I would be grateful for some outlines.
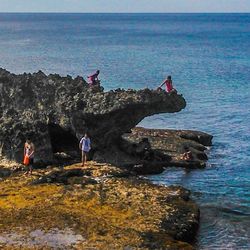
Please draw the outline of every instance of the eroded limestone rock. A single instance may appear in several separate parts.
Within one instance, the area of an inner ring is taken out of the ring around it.
[[[88,131],[92,140],[92,157],[97,160],[116,163],[115,157],[120,158],[117,149],[117,145],[122,135],[134,127],[144,118],[153,114],[170,112],[177,112],[184,108],[186,104],[184,99],[181,95],[173,94],[169,95],[163,91],[157,91],[146,89],[137,91],[133,90],[117,90],[106,92],[101,88],[90,88],[83,78],[79,77],[72,79],[70,76],[62,77],[56,74],[47,76],[43,72],[39,71],[38,73],[17,75],[10,73],[4,69],[0,69],[0,156],[15,160],[21,161],[23,154],[23,144],[26,137],[31,137],[36,147],[36,160],[46,162],[54,160],[54,153],[63,152],[73,157],[79,156],[78,147],[78,141],[83,134]],[[118,158],[117,163],[121,163]]]
[[[196,168],[204,168],[208,159],[206,152],[207,148],[206,146],[210,146],[212,144],[212,140],[213,136],[199,131],[180,130],[158,129],[148,129],[137,127],[133,129],[131,133],[127,133],[122,136],[124,140],[121,144],[123,151],[127,152],[129,155],[133,155],[136,150],[132,150],[140,146],[143,140],[147,139],[150,145],[150,150],[153,158],[146,161],[142,158],[141,160],[142,164],[141,168],[138,168],[140,174],[144,172],[147,174],[153,174],[162,172],[164,169],[164,167],[172,166],[183,167],[191,169]],[[188,161],[182,160],[182,156],[185,151],[184,148],[188,148],[192,152],[193,160]],[[137,166],[132,168],[137,171]]]

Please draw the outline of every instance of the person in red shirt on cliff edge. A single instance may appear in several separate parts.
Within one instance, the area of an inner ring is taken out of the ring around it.
[[[162,89],[161,88],[165,83],[166,88],[166,92],[169,93],[177,93],[176,89],[173,88],[172,80],[171,76],[168,76],[167,79],[164,80],[162,84],[158,87],[158,89]]]

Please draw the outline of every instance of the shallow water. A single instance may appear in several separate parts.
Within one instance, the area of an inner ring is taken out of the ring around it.
[[[130,15],[100,14],[87,15],[77,14],[22,14],[0,14],[0,66],[16,73],[37,71],[41,69],[47,73],[55,73],[77,75],[87,75],[100,67],[103,85],[107,89],[120,87],[137,89],[146,87],[155,88],[167,74],[172,74],[175,87],[183,94],[188,104],[185,110],[176,114],[157,115],[145,119],[140,125],[156,128],[198,129],[214,135],[214,144],[209,151],[209,165],[206,169],[187,172],[181,169],[171,168],[160,175],[149,177],[156,182],[164,184],[179,184],[192,190],[193,197],[201,207],[201,226],[197,241],[198,249],[249,249],[250,197],[249,169],[250,161],[250,109],[250,14],[197,14],[193,15],[177,14],[134,14]]]

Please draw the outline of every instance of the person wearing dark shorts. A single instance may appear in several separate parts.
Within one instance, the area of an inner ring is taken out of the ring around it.
[[[87,161],[87,156],[91,148],[91,142],[89,137],[87,133],[85,133],[84,137],[80,140],[79,147],[80,151],[81,149],[82,155],[82,167],[84,167],[84,166]]]

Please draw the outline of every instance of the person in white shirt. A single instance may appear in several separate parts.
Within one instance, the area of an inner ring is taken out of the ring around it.
[[[85,133],[84,137],[80,140],[79,147],[79,148],[82,152],[82,167],[84,167],[84,166],[87,161],[87,156],[91,148],[91,142],[89,137],[87,133]]]

